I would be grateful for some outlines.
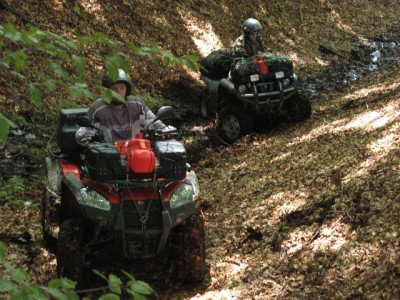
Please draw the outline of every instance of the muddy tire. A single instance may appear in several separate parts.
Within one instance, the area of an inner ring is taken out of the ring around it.
[[[177,276],[180,281],[196,284],[201,282],[204,280],[206,272],[205,255],[205,239],[204,220],[197,211],[182,224],[175,228],[173,242],[174,246]]]
[[[252,132],[254,128],[254,121],[252,117],[248,111],[238,106],[232,106],[226,106],[222,108],[219,114],[219,128],[222,139],[229,143],[232,143],[239,139],[242,136],[248,134]]]
[[[57,225],[58,215],[58,208],[51,205],[51,196],[46,187],[43,193],[41,205],[41,219],[42,235],[44,246],[49,249],[49,251],[54,253],[56,250],[57,240],[53,233],[57,231],[58,223]]]
[[[304,120],[310,117],[311,113],[311,104],[308,99],[299,95],[300,94],[297,94],[285,101],[284,108],[290,122],[299,122]]]
[[[60,226],[56,257],[57,257],[57,271],[59,276],[66,277],[75,281],[78,283],[78,287],[84,287],[89,278],[89,271],[83,263],[83,248],[85,241],[84,226],[81,220],[73,218],[75,219],[66,219]]]

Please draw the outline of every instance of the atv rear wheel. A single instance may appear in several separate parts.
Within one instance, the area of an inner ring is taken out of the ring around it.
[[[63,276],[78,282],[78,286],[82,287],[88,278],[89,272],[83,262],[83,247],[85,243],[84,225],[82,221],[76,218],[65,220],[60,226],[56,256],[57,258],[57,271],[59,276]]]
[[[204,220],[198,212],[196,212],[182,224],[175,228],[174,232],[174,243],[177,248],[176,250],[177,254],[176,261],[176,265],[179,279],[184,282],[199,283],[204,280],[206,271],[205,256],[205,239]]]
[[[236,106],[227,106],[222,108],[219,114],[220,124],[220,130],[222,138],[229,143],[232,143],[239,139],[243,135],[245,135],[253,131],[254,127],[254,121],[252,117],[248,111],[243,108]]]
[[[297,94],[292,97],[286,100],[285,105],[284,103],[284,108],[290,121],[293,122],[299,122],[304,120],[310,117],[311,113],[311,104],[309,100],[298,94]]]

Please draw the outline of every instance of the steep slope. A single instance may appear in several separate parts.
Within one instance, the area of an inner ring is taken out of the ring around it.
[[[264,26],[262,36],[269,47],[275,51],[286,54],[293,59],[301,79],[305,79],[329,67],[332,61],[347,59],[354,43],[361,43],[393,27],[397,20],[398,1],[390,0],[378,5],[373,1],[362,1],[342,2],[313,0],[302,3],[297,3],[290,1],[255,1],[250,5],[229,1],[157,1],[57,1],[9,1],[19,12],[41,29],[52,31],[72,40],[77,36],[90,36],[97,32],[101,32],[113,39],[132,42],[137,45],[143,45],[151,41],[178,56],[193,54],[201,57],[216,49],[230,46],[234,40],[241,32],[241,23],[248,17],[257,17]],[[199,87],[198,75],[176,66],[165,67],[155,65],[137,55],[131,55],[130,60],[132,67],[131,74],[135,83],[134,88],[136,92],[162,96],[175,102],[190,106],[197,102],[202,92]],[[1,75],[6,104],[16,100],[16,91],[22,91],[18,80],[6,70]],[[96,58],[96,52],[103,49],[94,47],[87,49],[86,54],[90,61],[91,76],[86,77],[90,84],[99,83],[99,72],[103,67],[102,62]],[[1,10],[0,15],[3,23],[10,22],[24,26],[21,19],[9,11]],[[50,104],[65,95],[45,95]],[[327,55],[319,49],[333,50],[337,55]],[[35,61],[32,69],[35,71]]]
[[[239,33],[242,21],[249,16],[257,17],[264,25],[263,38],[273,50],[289,55],[294,61],[305,91],[313,95],[313,114],[311,120],[295,125],[283,125],[260,134],[251,134],[231,147],[205,148],[205,154],[194,167],[199,176],[202,191],[200,202],[207,220],[207,251],[209,276],[202,285],[195,287],[177,285],[166,273],[167,266],[144,265],[130,270],[135,277],[145,280],[153,286],[161,299],[398,299],[400,264],[398,257],[399,250],[400,131],[399,2],[389,0],[378,4],[374,1],[267,1],[253,1],[245,6],[233,1],[89,1],[8,1],[39,26],[70,38],[102,31],[114,38],[131,40],[138,44],[153,40],[178,56],[193,53],[202,56],[219,47],[228,47]],[[10,243],[11,261],[29,272],[37,283],[44,284],[55,275],[55,257],[41,246],[39,213],[28,209],[15,212],[3,207],[0,212],[5,223],[0,237]],[[133,55],[131,59],[136,91],[166,97],[176,105],[189,106],[192,111],[197,109],[196,102],[203,92],[197,75],[181,67],[162,68]],[[24,116],[33,110],[42,116],[40,109],[32,108],[16,80],[8,72],[1,72],[0,90],[3,96],[2,111],[12,111]],[[363,65],[369,68],[372,50],[382,42],[389,44],[384,63],[379,64],[376,71],[362,72]],[[7,11],[0,11],[0,19],[22,24],[19,18]],[[97,81],[101,62],[92,60],[93,82]],[[14,238],[27,232],[30,237],[28,243],[17,244]],[[45,103],[56,103],[57,98],[65,95],[49,96]],[[356,74],[352,81],[345,78],[355,67]],[[71,101],[71,105],[88,104],[87,100]],[[40,200],[40,190],[27,196]],[[197,138],[203,140],[204,136],[199,132]]]

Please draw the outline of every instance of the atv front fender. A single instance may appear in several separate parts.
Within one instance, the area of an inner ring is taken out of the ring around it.
[[[62,168],[58,160],[53,159],[49,157],[46,157],[45,160],[46,164],[47,176],[47,188],[51,191],[53,195],[59,195],[61,190],[62,172]]]
[[[113,223],[113,207],[108,200],[103,195],[104,199],[105,206],[98,205],[99,201],[101,201],[101,198],[96,199],[94,202],[92,201],[85,200],[82,194],[82,190],[87,187],[84,183],[77,178],[73,173],[67,173],[63,178],[63,183],[65,187],[68,191],[65,191],[67,195],[68,193],[74,197],[62,197],[62,206],[66,208],[70,213],[77,209],[83,216],[97,224],[99,224],[105,227],[111,227]]]
[[[236,95],[234,96],[239,96],[240,94],[241,93],[237,90],[232,82],[232,81],[229,80],[225,78],[220,80],[219,93],[223,87],[223,89],[224,89],[231,94]]]

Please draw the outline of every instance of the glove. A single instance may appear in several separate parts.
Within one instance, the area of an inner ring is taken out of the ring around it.
[[[87,147],[89,144],[93,139],[96,133],[96,132],[94,129],[85,127],[82,127],[78,129],[75,135],[76,141],[77,143],[83,147]]]

